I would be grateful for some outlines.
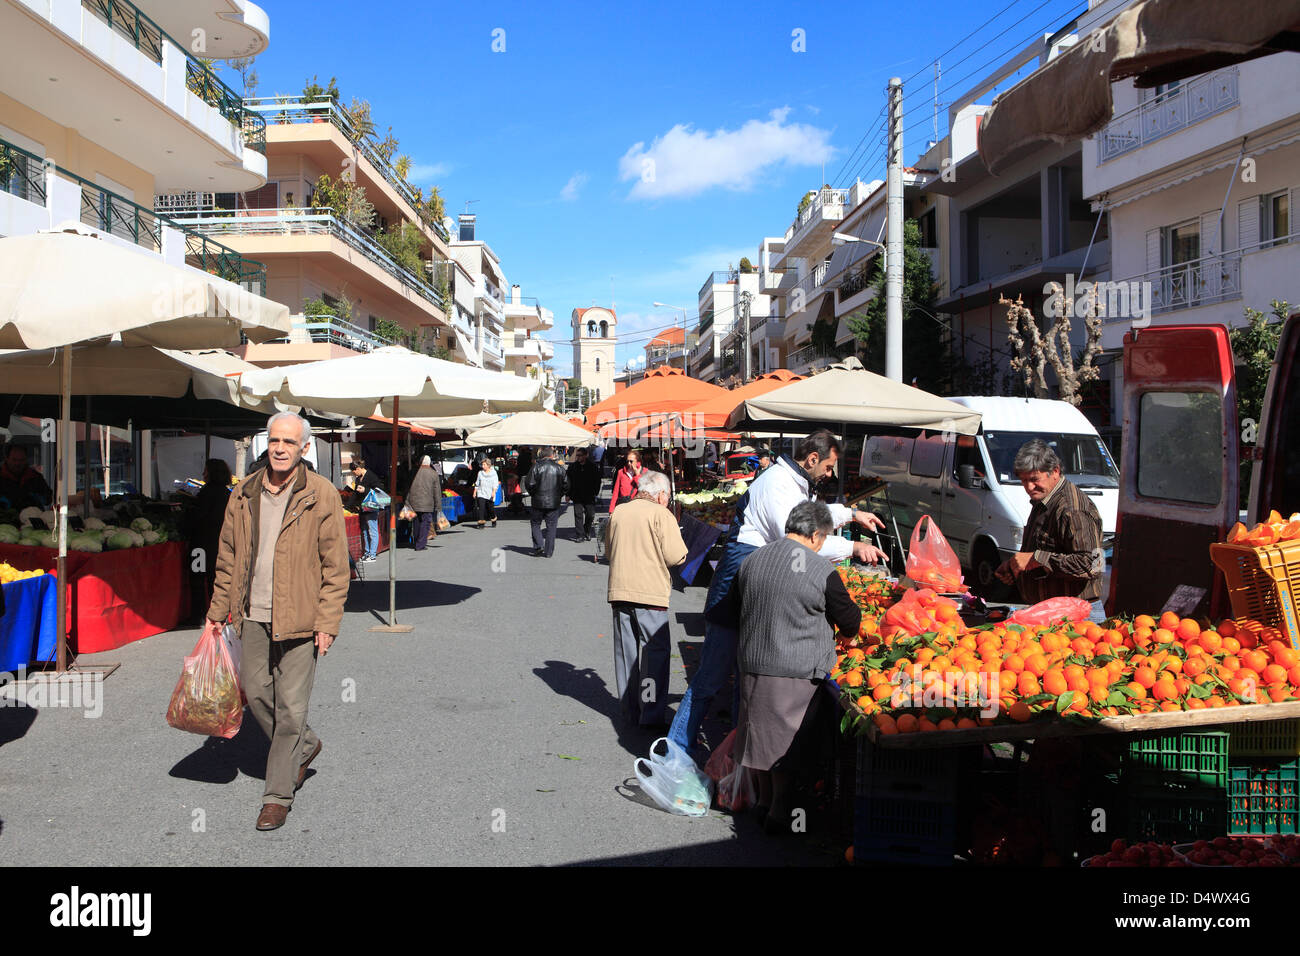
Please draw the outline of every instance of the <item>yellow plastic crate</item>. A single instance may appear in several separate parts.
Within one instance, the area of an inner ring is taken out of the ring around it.
[[[1283,632],[1293,648],[1300,650],[1300,618],[1296,612],[1300,601],[1300,539],[1262,547],[1255,547],[1224,543],[1210,545],[1210,558],[1225,576],[1234,618],[1240,620],[1248,618]]]

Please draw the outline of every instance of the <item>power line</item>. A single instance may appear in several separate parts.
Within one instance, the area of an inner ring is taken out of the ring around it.
[[[926,71],[936,61],[940,61],[950,53],[966,42],[1018,4],[1022,0],[1013,0],[1007,6],[958,41],[928,64],[917,71],[903,81],[905,86],[922,73]]]
[[[838,182],[842,181],[843,174],[853,161],[865,141],[875,132],[883,127],[887,105],[882,107],[876,118],[877,121],[875,129],[869,127],[867,132],[861,138],[848,158],[846,159],[837,173],[833,181]]]

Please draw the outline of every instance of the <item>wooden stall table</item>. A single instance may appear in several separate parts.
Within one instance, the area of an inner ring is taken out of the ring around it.
[[[66,563],[70,646],[79,654],[104,652],[149,636],[174,629],[189,611],[188,546],[178,540],[148,546],[100,552],[68,551]],[[0,544],[0,559],[21,570],[56,570],[58,553],[56,549]]]

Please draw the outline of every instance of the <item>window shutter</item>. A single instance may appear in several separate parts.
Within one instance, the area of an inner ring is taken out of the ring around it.
[[[1200,218],[1200,256],[1216,255],[1222,251],[1222,246],[1219,233],[1219,221],[1220,215],[1218,210],[1214,210],[1204,213]]]
[[[1300,229],[1297,228],[1297,203],[1300,203],[1300,185],[1290,189],[1289,193],[1288,212],[1288,234],[1292,236],[1300,235]]]
[[[1238,201],[1238,248],[1244,252],[1253,251],[1260,241],[1260,200],[1258,196]]]
[[[1162,230],[1158,228],[1147,231],[1146,235],[1147,269],[1149,273],[1159,271],[1162,267]]]
[[[1219,232],[1219,211],[1213,210],[1202,214],[1200,218],[1200,256],[1203,260],[1200,269],[1197,284],[1197,296],[1216,297],[1220,294],[1224,279],[1222,261],[1216,258],[1205,261],[1206,257],[1217,256],[1222,250]]]

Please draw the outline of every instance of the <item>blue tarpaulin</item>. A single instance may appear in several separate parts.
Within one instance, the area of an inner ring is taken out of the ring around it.
[[[26,667],[30,661],[52,661],[56,655],[57,591],[55,577],[49,573],[3,585],[5,613],[0,619],[0,671],[13,672]]]

